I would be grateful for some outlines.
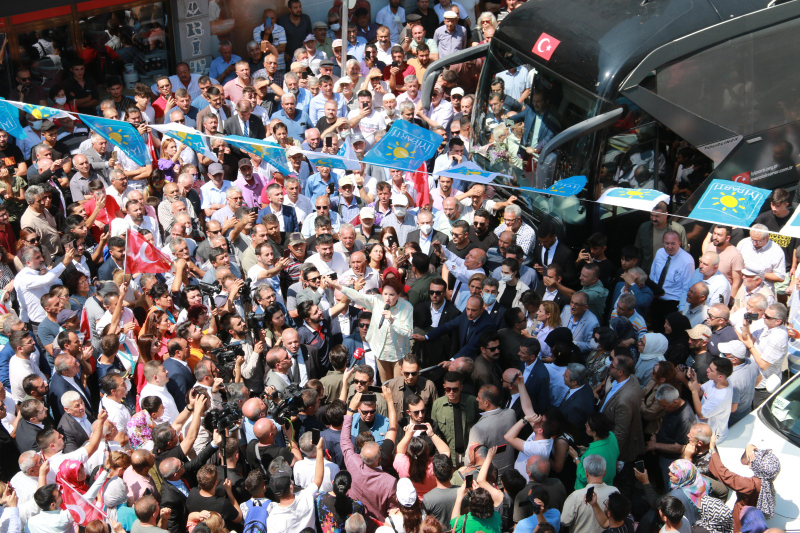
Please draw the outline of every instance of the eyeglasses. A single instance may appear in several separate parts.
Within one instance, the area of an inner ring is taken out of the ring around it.
[[[353,381],[355,384],[362,385],[368,385],[369,383],[369,381],[365,380],[361,380],[353,379]]]
[[[457,392],[461,389],[457,387],[444,387],[445,392],[449,392],[452,393]]]
[[[358,326],[360,328],[368,328],[370,325],[370,323],[359,323]]]
[[[326,210],[330,209],[330,206],[315,206],[315,209],[318,210]]]
[[[408,410],[409,414],[415,415],[419,415],[420,414],[425,413],[425,409],[421,409],[423,410]]]
[[[158,86],[158,89],[167,89],[171,87],[167,85],[162,85],[164,86]]]
[[[498,352],[500,349],[500,347],[498,346],[494,347],[490,347],[484,348],[487,350],[491,352]]]
[[[445,292],[442,290],[429,290],[429,295],[441,295]]]
[[[419,371],[414,371],[416,372],[402,372],[405,377],[409,377],[418,375],[419,373]]]
[[[376,412],[376,410],[372,409],[374,410],[360,410],[360,411],[362,415],[366,415],[375,414]]]
[[[21,82],[29,82],[31,81],[31,77],[30,76],[28,77],[18,77],[17,79]]]

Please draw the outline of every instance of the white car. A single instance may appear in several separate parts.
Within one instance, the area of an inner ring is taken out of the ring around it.
[[[800,374],[797,374],[781,387],[760,407],[749,414],[730,428],[727,438],[717,446],[723,463],[731,471],[741,475],[751,477],[753,471],[740,463],[746,444],[750,443],[761,449],[772,449],[781,461],[781,471],[774,483],[777,496],[775,515],[768,523],[769,527],[779,528],[787,532],[800,532]],[[731,493],[730,506],[735,502],[735,493]]]

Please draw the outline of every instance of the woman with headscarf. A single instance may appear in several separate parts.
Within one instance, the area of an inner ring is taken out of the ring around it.
[[[681,459],[673,462],[669,467],[670,489],[680,489],[684,496],[684,504],[692,505],[699,515],[699,519],[694,523],[705,528],[711,533],[733,533],[733,519],[732,512],[723,501],[708,495],[708,483],[698,471],[692,462],[688,460]]]
[[[672,312],[666,316],[664,327],[666,338],[668,342],[668,347],[664,354],[664,359],[671,362],[676,366],[684,364],[690,354],[689,339],[687,331],[692,328],[691,324],[688,318],[679,312]]]
[[[663,353],[668,349],[668,343],[667,339],[664,335],[656,333],[647,333],[638,341],[638,347],[640,354],[635,367],[635,375],[639,379],[640,385],[643,388],[650,382],[654,366],[665,359]]]
[[[126,531],[130,531],[133,524],[137,519],[133,508],[128,506],[127,495],[128,491],[126,483],[122,479],[123,472],[131,465],[131,456],[123,452],[113,451],[106,458],[106,467],[108,471],[108,481],[103,488],[101,496],[105,511],[109,519],[119,522]]]
[[[741,458],[742,464],[749,466],[753,472],[753,477],[742,476],[734,473],[724,466],[715,446],[711,447],[711,458],[709,464],[709,473],[736,492],[737,499],[733,509],[733,516],[735,531],[741,531],[741,513],[745,506],[753,506],[760,510],[768,520],[774,516],[776,495],[773,482],[779,473],[781,466],[779,458],[769,449],[764,450],[758,449],[753,444],[748,444]]]
[[[56,482],[62,494],[73,489],[81,494],[87,501],[92,502],[94,501],[107,479],[109,472],[104,468],[99,474],[91,487],[86,483],[87,475],[82,461],[74,459],[69,459],[62,462],[56,475]],[[62,510],[66,510],[66,500],[62,504]]]

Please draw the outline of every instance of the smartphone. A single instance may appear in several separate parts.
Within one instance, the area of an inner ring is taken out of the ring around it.
[[[362,394],[361,400],[362,404],[364,402],[376,402],[377,398],[375,394],[373,393],[369,393],[367,394]]]
[[[371,51],[365,51],[364,55],[366,59],[371,59],[372,55]]]
[[[312,443],[315,447],[319,442],[320,438],[320,430],[318,429],[311,429],[312,437]]]
[[[105,224],[104,227],[104,233],[109,233],[110,231],[110,226],[109,224]]]
[[[289,258],[291,254],[291,250],[288,248],[282,252],[282,257],[285,258]]]
[[[329,183],[331,184],[328,184],[327,189],[328,194],[330,195],[334,194],[335,190],[335,187],[333,183]]]
[[[365,109],[369,107],[369,102],[362,102],[362,106],[361,107]]]
[[[594,488],[595,487],[592,486],[588,487],[586,492],[585,499],[586,503],[591,503],[594,493]]]
[[[371,385],[367,387],[368,392],[373,393],[382,394],[382,388],[379,386],[375,386]]]
[[[389,235],[387,236],[387,240],[389,243],[390,247],[394,245],[397,241],[395,237],[393,235]]]
[[[508,444],[503,444],[498,446],[497,445],[497,449],[496,454],[498,454],[506,452]]]
[[[468,490],[472,488],[473,482],[473,474],[469,474],[464,477],[464,484],[467,489]]]
[[[391,66],[397,68],[395,67],[399,67],[399,62],[397,61],[392,61]]]
[[[64,247],[66,251],[67,250],[71,250],[74,249],[74,242],[68,242],[70,243],[66,243]]]
[[[640,461],[635,461],[634,466],[635,470],[639,471],[640,472],[644,472],[645,470],[645,466],[644,461],[638,460]]]
[[[413,428],[415,430],[427,431],[427,426],[424,424],[415,424]]]
[[[332,142],[332,137],[329,136],[325,138],[325,146],[329,148],[331,148],[333,143]]]
[[[534,515],[538,515],[541,511],[541,506],[534,502],[531,502],[532,510],[532,511]]]
[[[526,499],[521,501],[520,501],[518,505],[519,508],[525,508],[533,506],[532,502]]]
[[[301,79],[308,79],[308,72],[304,71],[302,72],[301,73]]]

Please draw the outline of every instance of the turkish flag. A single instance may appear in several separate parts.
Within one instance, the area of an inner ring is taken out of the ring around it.
[[[89,341],[92,337],[92,334],[88,318],[88,313],[85,307],[84,307],[81,313],[80,328],[79,326],[80,331],[84,334],[84,339]]]
[[[417,192],[416,205],[421,208],[428,205],[431,201],[429,191],[428,180],[425,161],[423,162],[416,172],[407,172],[405,177],[411,179]]]
[[[68,483],[62,480],[59,486],[62,492],[62,508],[69,511],[74,522],[79,525],[84,526],[94,520],[104,521],[107,517],[105,513],[90,502],[72,486]]]
[[[144,239],[142,235],[134,230],[128,230],[126,242],[126,258],[127,272],[131,274],[148,273],[163,273],[171,270],[171,262],[169,258]]]
[[[537,40],[532,50],[533,53],[541,57],[547,61],[549,61],[553,53],[560,43],[560,41],[543,32]]]

